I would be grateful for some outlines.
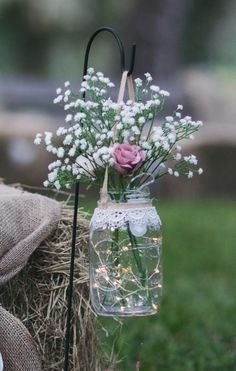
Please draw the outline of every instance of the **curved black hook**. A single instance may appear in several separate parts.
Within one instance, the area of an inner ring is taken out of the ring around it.
[[[97,29],[92,35],[89,40],[86,48],[85,55],[84,63],[83,76],[87,74],[88,64],[89,54],[91,47],[93,41],[98,34],[104,31],[111,33],[114,37],[116,41],[119,48],[120,54],[120,58],[121,72],[125,71],[125,56],[124,47],[122,42],[119,36],[112,28],[108,27],[102,27],[98,29]],[[136,44],[132,44],[132,50],[130,66],[128,71],[128,75],[132,74],[134,68],[136,49]]]

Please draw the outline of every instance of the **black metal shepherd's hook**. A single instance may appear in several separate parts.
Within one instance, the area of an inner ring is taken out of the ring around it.
[[[67,294],[67,321],[66,325],[65,346],[65,350],[64,371],[68,371],[69,364],[69,360],[71,337],[70,338],[71,331],[71,324],[73,291],[74,271],[74,267],[76,248],[76,241],[77,221],[78,211],[79,189],[79,182],[77,182],[75,188],[73,225],[72,236],[71,258],[70,265],[70,272],[68,289]],[[90,38],[87,45],[85,55],[84,63],[83,76],[87,74],[89,55],[91,46],[93,41],[98,34],[104,31],[111,33],[114,37],[116,41],[119,48],[120,54],[120,58],[121,72],[125,71],[125,55],[123,43],[118,35],[112,28],[106,27],[101,27],[94,32]],[[136,48],[136,44],[133,44],[130,64],[128,72],[128,76],[132,74],[134,68]],[[85,101],[85,91],[83,94],[83,98]]]

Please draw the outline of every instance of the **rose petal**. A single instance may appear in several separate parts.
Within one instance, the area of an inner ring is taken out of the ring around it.
[[[130,144],[121,144],[115,143],[113,147],[113,153],[112,155],[115,161],[114,165],[117,170],[121,173],[124,174],[129,174],[133,172],[134,170],[138,168],[145,158],[145,154],[139,146]]]

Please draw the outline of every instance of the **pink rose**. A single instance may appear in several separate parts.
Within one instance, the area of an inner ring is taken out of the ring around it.
[[[141,148],[139,146],[130,144],[119,144],[115,143],[113,149],[114,147],[113,157],[115,162],[114,165],[117,170],[121,173],[125,175],[129,175],[130,174],[138,168],[144,160],[145,159],[145,155]]]

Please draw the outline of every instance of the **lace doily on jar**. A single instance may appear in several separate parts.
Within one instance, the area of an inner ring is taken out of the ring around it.
[[[130,229],[133,234],[137,236],[141,236],[145,234],[148,228],[158,230],[161,225],[161,221],[155,207],[151,206],[147,207],[143,207],[131,208],[127,207],[121,208],[115,208],[115,206],[111,208],[107,208],[97,207],[94,211],[91,221],[91,226],[94,229],[106,228],[110,229],[123,228],[129,224]]]

